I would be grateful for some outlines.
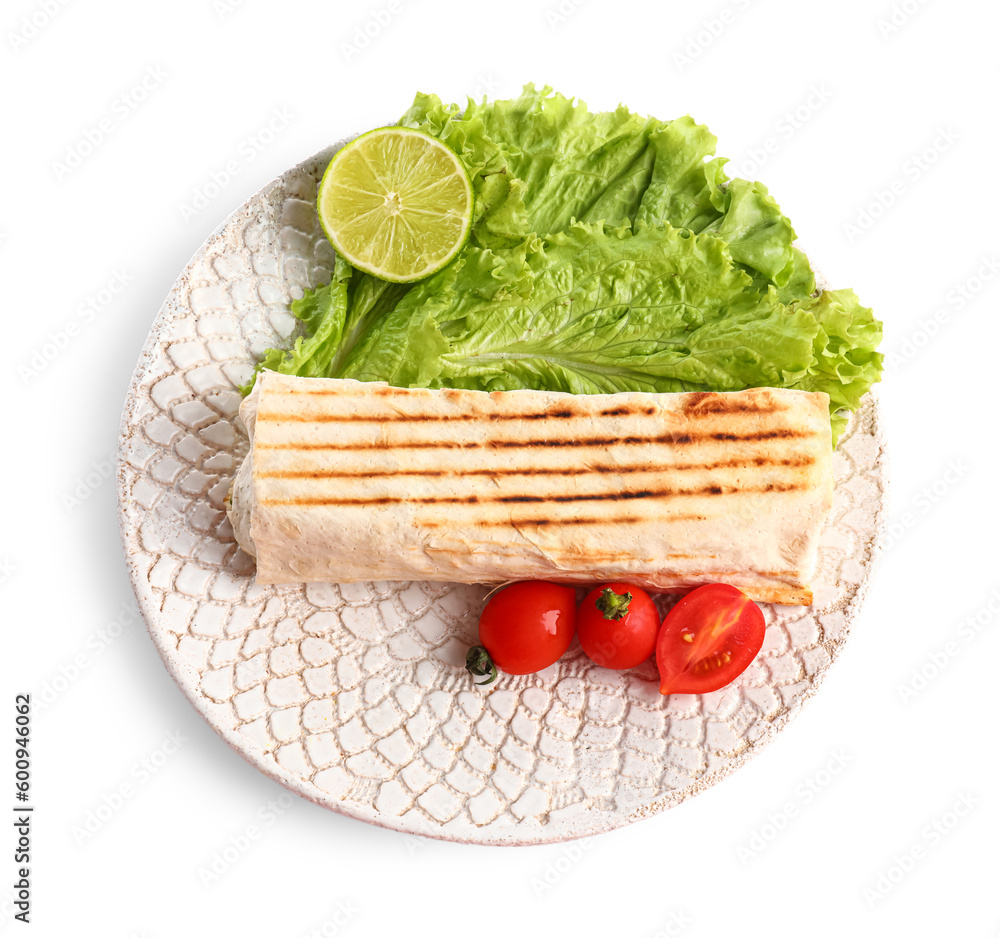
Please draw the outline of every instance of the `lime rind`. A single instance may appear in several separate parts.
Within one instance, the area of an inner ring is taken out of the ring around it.
[[[473,184],[463,163],[453,150],[437,138],[410,128],[391,126],[368,131],[346,144],[332,158],[320,183],[316,205],[320,223],[330,243],[351,266],[385,281],[405,283],[424,279],[447,265],[465,246],[471,231],[474,208]]]

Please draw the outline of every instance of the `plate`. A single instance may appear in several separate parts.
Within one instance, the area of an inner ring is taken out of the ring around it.
[[[767,628],[764,650],[737,682],[713,694],[660,696],[652,662],[628,673],[595,667],[575,644],[559,663],[533,676],[505,676],[488,688],[475,688],[464,668],[465,651],[473,643],[487,587],[413,582],[265,587],[255,585],[253,561],[236,547],[223,502],[248,444],[237,418],[240,390],[265,348],[288,343],[296,322],[286,308],[303,290],[328,280],[335,256],[318,223],[313,204],[322,171],[340,143],[293,168],[251,198],[211,235],[181,274],[152,325],[127,394],[119,444],[118,483],[121,533],[130,576],[146,624],[166,667],[196,709],[227,743],[257,768],[311,801],[360,820],[415,834],[483,844],[540,844],[597,834],[671,807],[720,781],[766,745],[812,695],[840,650],[869,583],[885,518],[884,451],[878,403],[870,394],[842,438],[834,457],[836,485],[833,511],[822,535],[813,607],[764,606]]]

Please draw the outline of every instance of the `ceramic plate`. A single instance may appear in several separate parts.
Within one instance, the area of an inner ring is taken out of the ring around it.
[[[122,537],[131,579],[146,623],[166,666],[192,703],[224,740],[257,768],[317,804],[368,822],[416,834],[484,844],[537,844],[602,833],[677,804],[727,776],[770,740],[812,695],[843,644],[867,586],[885,513],[883,451],[878,404],[870,395],[835,451],[835,506],[822,536],[813,607],[763,606],[768,624],[763,652],[734,684],[710,695],[660,697],[652,663],[627,673],[594,666],[575,644],[559,663],[535,675],[502,678],[487,688],[475,688],[464,668],[465,649],[474,642],[486,587],[412,582],[259,587],[254,582],[252,561],[236,547],[223,502],[247,445],[238,419],[239,391],[264,349],[289,342],[295,324],[287,305],[305,289],[328,281],[334,256],[314,213],[315,191],[335,146],[288,171],[248,201],[211,236],[181,274],[151,327],[128,393],[121,428],[118,478]]]

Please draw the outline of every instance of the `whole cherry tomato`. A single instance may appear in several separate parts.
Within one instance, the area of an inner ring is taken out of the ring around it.
[[[651,598],[642,590],[624,583],[612,583],[592,590],[581,603],[577,618],[577,630],[583,651],[598,665],[612,669],[626,669],[640,664],[653,654],[660,625],[660,616]]]
[[[533,673],[551,665],[567,650],[575,632],[576,606],[574,589],[543,581],[525,581],[512,584],[491,597],[481,615],[479,626],[480,645],[469,649],[466,667],[475,676],[491,675],[487,681],[477,682],[485,685],[495,679],[497,670],[516,675]]]

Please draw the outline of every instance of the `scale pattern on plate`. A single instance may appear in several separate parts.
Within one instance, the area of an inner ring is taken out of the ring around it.
[[[171,674],[213,727],[248,760],[294,790],[334,810],[399,830],[481,843],[541,843],[598,833],[672,805],[723,778],[772,736],[812,693],[841,646],[872,569],[877,535],[884,521],[883,454],[877,404],[870,399],[855,417],[835,454],[836,493],[833,513],[822,537],[814,606],[807,608],[763,606],[768,624],[763,654],[733,686],[705,696],[659,696],[652,663],[626,674],[599,669],[575,646],[560,663],[535,676],[503,677],[497,686],[475,689],[463,667],[487,588],[448,584],[390,583],[260,587],[253,582],[253,563],[235,545],[223,503],[247,442],[236,418],[242,385],[263,349],[289,340],[295,323],[286,305],[304,289],[328,279],[334,256],[312,209],[316,188],[332,149],[298,166],[250,200],[206,242],[177,282],[153,327],[136,370],[123,417],[119,464],[122,535],[132,580],[152,636]]]

